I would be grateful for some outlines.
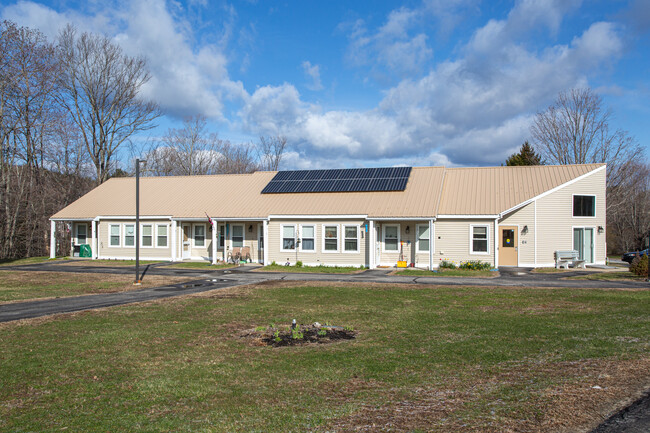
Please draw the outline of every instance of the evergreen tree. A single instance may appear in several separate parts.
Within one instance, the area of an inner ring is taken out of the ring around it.
[[[539,154],[535,153],[534,148],[526,141],[522,146],[519,152],[513,154],[506,159],[505,166],[522,166],[539,165],[543,165],[541,158]]]

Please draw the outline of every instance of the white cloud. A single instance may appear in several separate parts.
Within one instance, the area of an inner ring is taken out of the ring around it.
[[[311,78],[312,82],[307,85],[308,89],[316,91],[324,89],[323,87],[320,75],[320,69],[319,65],[313,65],[308,61],[303,61],[301,65],[306,75]]]

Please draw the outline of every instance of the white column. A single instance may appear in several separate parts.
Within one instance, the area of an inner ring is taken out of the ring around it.
[[[494,248],[494,267],[498,269],[498,262],[499,264],[498,257],[499,252],[498,247],[499,242],[498,229],[498,218],[494,220],[494,244],[493,242]]]
[[[211,225],[212,229],[212,264],[215,265],[217,264],[217,226],[216,222],[213,218],[212,221]]]
[[[373,220],[370,220],[369,223],[368,241],[369,259],[369,269],[373,269],[376,267],[375,260],[375,250],[376,246],[374,222]]]
[[[431,218],[429,221],[429,270],[432,271],[433,269],[433,262],[434,242],[434,226],[433,221]]]
[[[176,261],[177,245],[177,221],[172,219],[171,224],[171,235],[170,233],[171,241],[171,260],[172,262]]]
[[[268,254],[270,242],[268,236],[268,225],[269,221],[265,220],[264,222],[263,220],[263,233],[264,239],[263,260],[263,265],[265,266],[269,264],[268,259]]]
[[[91,223],[91,257],[93,260],[97,259],[97,253],[96,249],[98,244],[97,239],[97,221],[93,220]]]
[[[55,235],[56,227],[56,223],[55,221],[51,221],[51,228],[50,249],[50,258],[53,259],[56,257],[56,239]]]

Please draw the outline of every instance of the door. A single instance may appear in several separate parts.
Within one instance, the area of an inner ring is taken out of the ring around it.
[[[258,261],[259,263],[263,263],[264,257],[264,223],[258,225]]]
[[[191,250],[190,240],[191,226],[188,224],[182,224],[182,259],[190,259],[190,248]]]
[[[499,226],[499,266],[518,266],[518,228],[515,226]]]
[[[594,263],[594,228],[573,228],[573,240],[574,250],[578,251],[580,260],[584,260],[587,263]]]

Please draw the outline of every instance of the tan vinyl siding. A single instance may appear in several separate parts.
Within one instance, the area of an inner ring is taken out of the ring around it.
[[[98,252],[99,258],[110,258],[135,259],[135,246],[131,247],[124,247],[125,225],[135,224],[135,220],[102,220],[97,223],[98,229]],[[140,223],[141,227],[144,225],[152,225],[152,243],[153,247],[146,247],[140,246],[139,251],[141,259],[153,258],[158,259],[171,260],[171,221],[167,220],[147,220]],[[161,248],[156,246],[156,224],[168,226],[167,247]],[[120,230],[120,247],[110,247],[110,237],[109,226],[119,224]],[[142,228],[140,234],[142,236]]]
[[[447,219],[437,220],[435,224],[435,249],[434,262],[443,260],[454,261],[457,265],[462,261],[478,260],[491,263],[494,267],[494,220]],[[473,225],[484,225],[488,226],[488,248],[489,254],[472,254],[470,251],[470,227]]]
[[[520,266],[535,266],[535,218],[534,214],[535,204],[531,203],[509,214],[499,221],[499,226],[518,226],[518,262]],[[529,227],[527,233],[522,232],[525,226]]]
[[[269,263],[274,261],[278,264],[285,264],[288,260],[293,266],[297,261],[301,261],[306,265],[316,266],[321,264],[328,265],[357,266],[367,266],[368,262],[367,253],[367,243],[368,237],[365,231],[365,220],[347,220],[341,219],[331,220],[319,219],[317,220],[270,220],[268,228],[268,239],[266,243]],[[314,252],[301,251],[299,246],[296,251],[282,251],[282,225],[294,225],[301,236],[300,226],[313,225],[315,230],[315,248]],[[338,252],[323,252],[323,231],[325,226],[334,225],[338,227]],[[359,226],[358,252],[344,252],[344,229],[345,225]]]
[[[554,251],[559,250],[573,250],[573,227],[593,227],[595,243],[594,254],[596,263],[604,263],[606,255],[606,241],[605,233],[598,234],[598,226],[606,227],[606,203],[605,192],[606,174],[605,170],[601,170],[588,176],[537,200],[538,246],[538,265],[554,265]],[[595,218],[573,217],[573,194],[586,195],[596,195],[596,214]]]

